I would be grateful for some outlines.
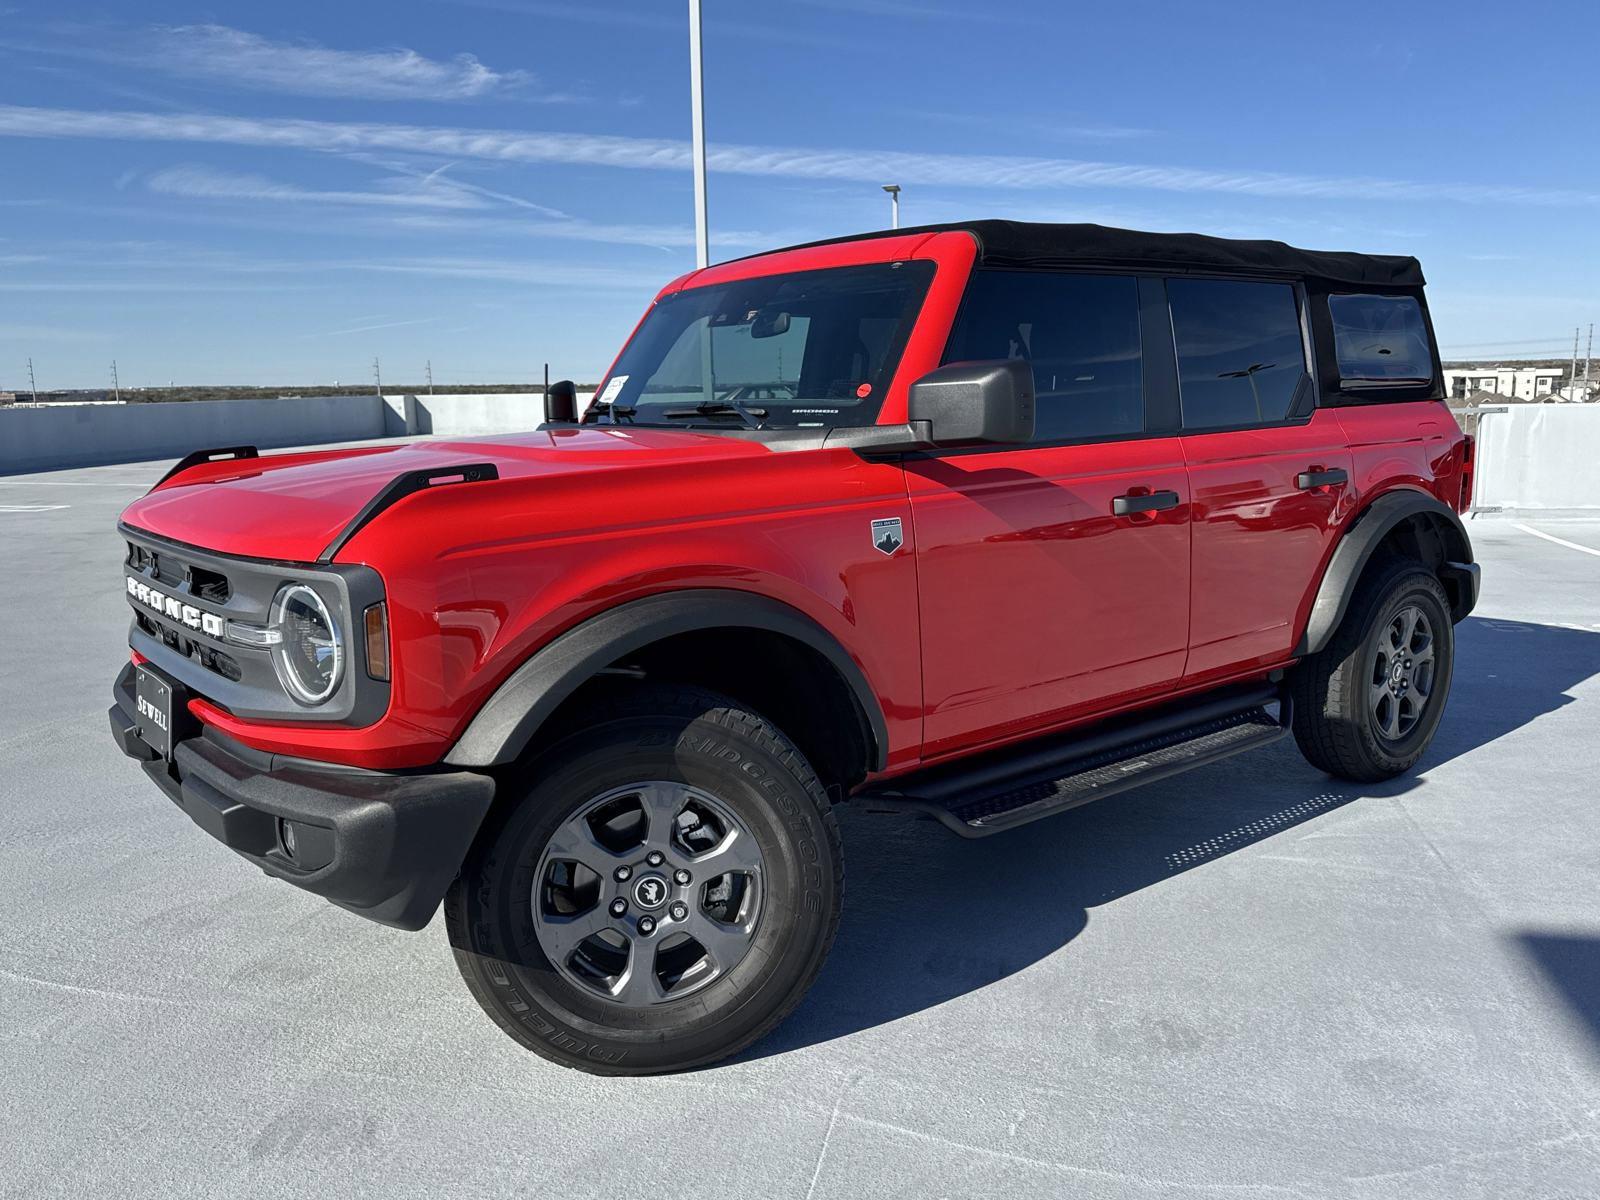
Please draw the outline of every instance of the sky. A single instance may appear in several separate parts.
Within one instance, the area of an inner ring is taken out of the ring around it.
[[[30,356],[41,388],[107,386],[113,359],[123,386],[208,383],[299,385],[370,382],[376,356],[385,384],[476,383],[600,376],[659,286],[694,265],[686,3],[670,0],[392,0],[389,4],[0,1],[0,388],[25,388]],[[1566,356],[1574,327],[1600,318],[1599,4],[1584,2],[1185,3],[922,0],[703,0],[712,261],[888,225],[887,182],[902,186],[902,224],[997,216],[1280,239],[1315,248],[1416,254],[1423,262],[1436,326],[1446,357]]]

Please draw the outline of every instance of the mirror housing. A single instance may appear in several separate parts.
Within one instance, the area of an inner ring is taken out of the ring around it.
[[[545,422],[550,423],[560,423],[567,424],[576,423],[578,419],[576,390],[575,385],[571,380],[561,380],[549,386],[544,397]]]
[[[763,339],[779,336],[789,331],[791,324],[791,313],[783,310],[759,310],[752,320],[750,327],[750,335],[752,339]]]
[[[1035,390],[1031,365],[1022,359],[952,363],[928,373],[910,385],[907,424],[836,429],[825,438],[825,445],[847,447],[868,458],[947,448],[1026,443],[1033,439],[1035,428]]]
[[[1035,427],[1035,393],[1032,366],[1023,359],[952,363],[936,369],[911,384],[908,400],[909,424],[936,447],[949,448],[980,445],[1025,443],[1033,439]]]

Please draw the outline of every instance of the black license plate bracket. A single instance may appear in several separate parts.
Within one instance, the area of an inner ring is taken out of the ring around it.
[[[135,666],[136,727],[139,737],[164,759],[171,760],[174,744],[173,730],[187,714],[187,695],[182,686],[146,663]]]

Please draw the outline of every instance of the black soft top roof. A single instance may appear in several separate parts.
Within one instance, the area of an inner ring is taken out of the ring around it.
[[[1315,279],[1341,284],[1419,287],[1426,281],[1415,257],[1299,249],[1279,241],[1230,239],[1197,234],[1141,232],[1093,224],[1035,223],[988,219],[887,230],[805,244],[811,246],[907,234],[964,231],[975,237],[983,265],[1002,267],[1110,266],[1183,271],[1207,271]]]

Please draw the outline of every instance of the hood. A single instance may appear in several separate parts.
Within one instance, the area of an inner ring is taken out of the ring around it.
[[[590,426],[514,435],[266,456],[195,466],[127,507],[121,519],[129,525],[155,535],[224,554],[293,562],[312,562],[392,479],[409,471],[479,463],[492,463],[503,481],[622,470],[634,467],[761,456],[772,453],[758,441],[713,433],[629,427]],[[415,496],[397,502],[396,509],[415,501]]]

